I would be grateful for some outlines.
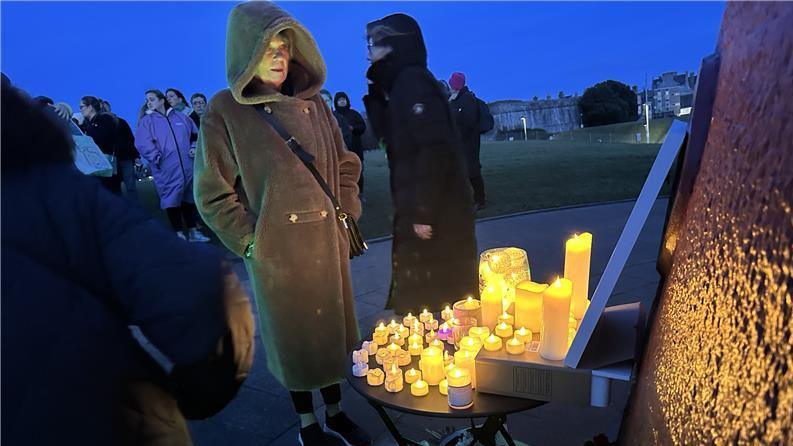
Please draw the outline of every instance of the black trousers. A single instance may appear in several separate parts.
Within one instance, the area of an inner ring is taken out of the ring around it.
[[[480,174],[479,176],[470,178],[470,180],[474,193],[474,198],[475,204],[480,205],[485,205],[485,188],[483,178]]]
[[[197,207],[192,203],[183,202],[180,207],[166,208],[166,212],[174,231],[182,231],[196,227]]]
[[[311,392],[301,391],[300,392],[290,391],[290,393],[295,409],[298,414],[305,414],[313,412],[313,398]],[[341,400],[341,388],[340,384],[333,384],[320,390],[325,404],[338,404]]]

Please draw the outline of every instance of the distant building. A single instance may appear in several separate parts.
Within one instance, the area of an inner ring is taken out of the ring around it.
[[[647,92],[647,101],[650,106],[651,118],[672,117],[690,114],[697,77],[695,72],[687,72],[680,74],[673,72],[666,72],[652,80],[651,88]],[[640,116],[644,118],[645,92],[641,92],[637,95]]]
[[[522,118],[526,118],[526,130],[541,129],[548,133],[555,133],[573,130],[581,126],[581,116],[578,105],[580,98],[577,94],[573,96],[566,96],[560,91],[556,99],[551,99],[549,94],[545,99],[539,99],[535,96],[532,101],[510,100],[496,101],[488,104],[490,111],[494,118],[494,128],[482,137],[487,140],[509,140],[510,136],[516,139],[524,139]]]

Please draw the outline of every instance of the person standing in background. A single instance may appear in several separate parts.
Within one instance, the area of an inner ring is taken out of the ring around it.
[[[170,107],[176,111],[185,115],[189,116],[192,111],[189,106],[187,100],[183,94],[179,90],[172,88],[168,88],[165,93],[167,101]]]
[[[358,183],[359,191],[362,201],[364,201],[364,150],[362,145],[361,138],[366,130],[366,123],[361,114],[351,108],[348,95],[342,91],[335,94],[334,102],[335,106],[335,111],[344,116],[352,134],[352,143],[348,145],[348,149],[357,155],[361,161],[362,171]]]
[[[140,163],[140,156],[135,145],[134,135],[127,121],[112,112],[111,104],[105,100],[101,100],[103,113],[107,113],[114,117],[117,126],[116,147],[115,152],[117,156],[118,166],[118,173],[125,189],[125,198],[131,203],[137,205],[139,201],[137,190],[137,177],[135,171],[136,164]]]
[[[80,102],[80,112],[84,119],[81,128],[85,134],[91,137],[100,149],[111,161],[114,171],[112,177],[97,177],[106,188],[115,194],[121,195],[121,177],[118,170],[118,156],[116,152],[116,146],[118,131],[118,126],[116,118],[109,114],[101,112],[102,108],[101,101],[95,97],[91,96],[84,96]]]
[[[334,117],[336,120],[342,133],[343,139],[346,147],[349,151],[352,144],[352,130],[346,118],[340,113],[333,108],[333,99],[331,94],[327,89],[322,89],[320,94],[328,107],[332,112]]]
[[[194,122],[199,129],[201,125],[201,118],[206,110],[207,100],[206,96],[201,93],[194,93],[191,97],[191,102],[193,109],[189,116]]]
[[[469,177],[474,193],[474,200],[477,211],[485,208],[485,187],[481,172],[480,153],[480,143],[481,145],[479,122],[480,118],[479,111],[479,105],[475,96],[466,85],[466,78],[464,73],[456,72],[451,75],[448,83],[451,91],[449,102],[462,142],[461,149],[466,162]]]

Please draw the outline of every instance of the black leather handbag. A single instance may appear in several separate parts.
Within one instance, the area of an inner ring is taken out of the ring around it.
[[[342,210],[340,205],[327,183],[313,164],[314,156],[304,150],[296,139],[289,134],[277,118],[266,111],[262,105],[253,106],[259,113],[284,140],[286,144],[295,155],[300,159],[310,172],[324,192],[330,199],[334,207],[336,216],[343,225],[348,236],[349,242],[349,257],[353,258],[364,254],[368,248],[363,238],[357,223],[353,217]]]

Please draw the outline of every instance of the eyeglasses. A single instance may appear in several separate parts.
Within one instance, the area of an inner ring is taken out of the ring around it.
[[[81,109],[88,108],[88,105],[82,104],[80,104],[79,108]]]

